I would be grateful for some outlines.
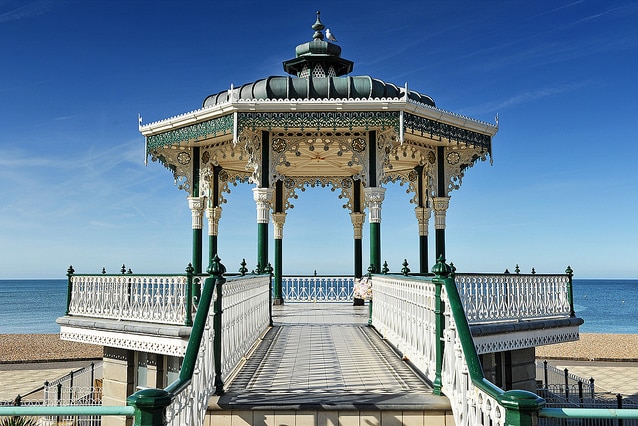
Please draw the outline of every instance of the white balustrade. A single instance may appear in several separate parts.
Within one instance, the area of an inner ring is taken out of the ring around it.
[[[430,281],[420,280],[407,280],[400,277],[387,275],[389,276],[374,276],[372,280],[373,294],[372,325],[386,338],[427,377],[434,376],[436,359],[435,348],[435,320],[434,311],[435,291],[434,286]]]
[[[238,364],[269,324],[269,300],[270,276],[232,278],[222,285],[222,374],[225,378]],[[167,409],[167,425],[181,426],[186,425],[202,425],[209,399],[216,390],[215,385],[214,318],[214,306],[217,293],[215,289],[209,310],[191,382],[185,389],[177,394]]]
[[[444,353],[441,373],[442,391],[450,401],[456,425],[478,425],[482,424],[505,425],[505,408],[500,405],[497,399],[475,386],[470,377],[464,351],[457,331],[457,327],[449,307],[450,305],[445,286],[442,286],[441,297],[444,308],[445,326],[443,331]]]
[[[543,275],[495,274],[491,275],[481,274],[455,274],[455,280],[460,297],[463,304],[468,322],[472,324],[527,320],[542,318],[569,317],[571,308],[569,303],[568,290],[569,279],[567,275]]]
[[[375,276],[372,279],[373,298],[372,323],[378,331],[406,357],[433,383],[436,378],[436,350],[437,344],[435,306],[435,287],[430,278],[413,278],[394,276]],[[456,327],[444,286],[442,286],[442,297],[445,319],[445,325],[443,333],[444,347],[444,355],[441,375],[442,391],[450,400],[456,426],[482,424],[503,425],[505,421],[505,408],[500,405],[497,400],[481,389],[474,386],[469,375],[464,352],[457,334]]]
[[[186,298],[187,277],[183,275],[167,276],[143,276],[122,274],[124,275],[99,275],[95,276],[75,275],[71,277],[72,283],[71,301],[69,307],[69,314],[76,316],[86,316],[100,318],[128,320],[172,324],[184,324],[187,303]]]
[[[286,302],[351,302],[353,299],[354,283],[354,277],[333,276],[300,276],[298,277],[282,277],[282,296]]]

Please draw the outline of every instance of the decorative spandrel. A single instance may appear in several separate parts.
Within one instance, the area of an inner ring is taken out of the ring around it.
[[[152,151],[164,147],[178,145],[178,146],[220,136],[232,134],[234,125],[233,114],[219,117],[154,135],[148,136],[146,140],[147,150]]]

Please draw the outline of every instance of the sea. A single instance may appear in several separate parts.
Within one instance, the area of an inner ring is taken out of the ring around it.
[[[0,280],[0,334],[40,334],[59,333],[60,329],[55,320],[65,314],[66,304],[67,280]],[[580,333],[638,334],[638,280],[619,280],[575,279],[573,284],[575,312],[577,316],[584,319],[585,323],[580,328]]]

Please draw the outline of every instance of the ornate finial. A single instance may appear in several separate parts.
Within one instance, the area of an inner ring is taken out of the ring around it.
[[[71,264],[67,270],[67,276],[73,275],[73,274],[75,271],[72,266]]]
[[[321,31],[326,27],[321,23],[320,18],[320,11],[316,12],[317,17],[316,22],[312,25],[312,29],[316,31],[315,32],[313,36],[313,40],[323,40],[324,36],[322,32]]]
[[[193,274],[194,272],[194,266],[193,268],[192,263],[189,263],[185,269],[185,272],[188,274]]]
[[[127,273],[126,272],[126,268],[124,264],[123,264],[120,271],[123,274]]]
[[[573,276],[573,272],[574,272],[570,266],[568,265],[565,271],[566,274],[570,276]]]
[[[451,268],[445,262],[445,258],[441,255],[440,255],[436,264],[433,266],[432,271],[435,275],[444,277],[449,275],[451,271]]]
[[[127,272],[127,274],[133,274],[132,270],[130,267]]]
[[[382,274],[387,275],[389,271],[389,269],[387,261],[384,261],[383,267],[381,271]]]
[[[102,269],[102,274],[106,274],[107,272],[104,266]]]
[[[515,272],[516,274],[520,274],[520,268],[518,264],[516,264],[515,268]]]
[[[401,271],[404,276],[406,276],[409,274],[410,270],[408,266],[409,265],[406,258],[405,260],[404,258],[404,262],[402,264],[403,267]]]
[[[218,277],[221,277],[226,271],[226,269],[224,265],[220,262],[220,258],[216,254],[213,259],[212,258],[211,263],[207,271],[210,275],[214,275]]]
[[[374,264],[371,263],[367,270],[368,274],[367,273],[368,277],[371,277],[374,272],[375,269]]]
[[[531,274],[536,274],[535,268],[532,268],[531,270]]]
[[[456,272],[456,268],[453,263],[452,261],[450,264],[451,274],[449,274],[453,277],[454,277]]]
[[[271,263],[269,262],[263,272],[272,275],[274,268],[273,268]]]
[[[262,267],[260,263],[261,262],[258,262],[254,270],[254,273],[259,274],[263,273],[262,272]]]
[[[246,269],[247,262],[246,264],[245,257],[240,264],[241,267],[240,267],[239,271],[242,276],[244,276],[248,271],[247,267]]]

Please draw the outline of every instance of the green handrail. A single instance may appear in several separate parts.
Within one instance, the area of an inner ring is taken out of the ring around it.
[[[539,411],[538,416],[546,418],[558,418],[565,419],[569,418],[608,419],[638,419],[638,409],[616,409],[594,408],[544,408]]]
[[[445,263],[445,258],[441,257],[431,271],[436,275],[431,281],[436,285],[441,285],[445,286],[452,315],[456,324],[458,334],[463,350],[470,378],[475,386],[499,402],[506,410],[505,425],[531,426],[536,423],[534,417],[545,404],[545,400],[532,392],[520,390],[503,391],[484,377],[482,367],[474,344],[469,326],[454,279],[451,275],[451,268]],[[437,335],[443,332],[437,330]],[[440,356],[437,349],[437,358]]]

